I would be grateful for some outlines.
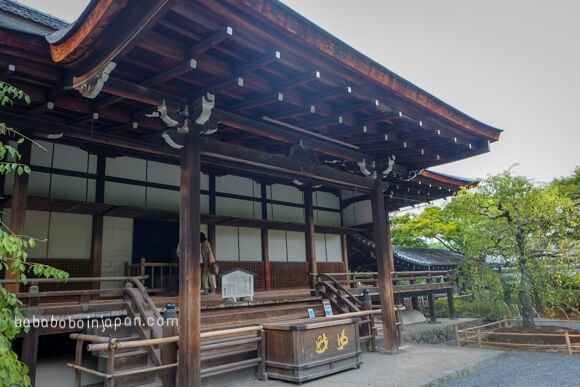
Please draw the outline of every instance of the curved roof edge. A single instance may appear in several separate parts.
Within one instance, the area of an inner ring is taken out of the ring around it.
[[[426,169],[420,172],[419,176],[428,178],[459,186],[471,186],[476,185],[480,182],[478,179],[474,179],[452,175],[447,174]]]
[[[325,30],[279,1],[257,0],[224,0],[229,4],[240,10],[250,11],[255,16],[265,19],[270,23],[315,49],[334,58],[351,69],[409,100],[431,111],[436,114],[450,119],[456,124],[475,134],[483,135],[493,141],[498,141],[502,130],[486,124],[464,113],[391,71],[383,65],[370,58]]]

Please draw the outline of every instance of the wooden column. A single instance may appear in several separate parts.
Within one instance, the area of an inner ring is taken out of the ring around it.
[[[93,277],[101,277],[102,259],[103,227],[103,214],[93,214],[92,229],[91,252],[91,272]],[[106,157],[102,155],[97,155],[97,162],[95,192],[95,203],[104,203]],[[100,286],[100,282],[93,282],[93,288],[95,289]]]
[[[268,230],[268,228],[264,223],[261,227],[261,249],[262,257],[264,268],[264,284],[265,290],[269,290],[272,286],[271,275],[271,264],[269,258]],[[268,217],[267,198],[266,184],[262,182],[261,187],[261,217],[263,221],[267,221]]]
[[[341,234],[341,243],[342,257],[344,266],[344,270],[347,274],[349,271],[348,252],[347,239],[347,235],[348,234],[345,233]]]
[[[209,215],[216,215],[216,179],[215,175],[209,175]],[[216,225],[213,223],[208,224],[207,237],[209,242],[212,247],[214,255],[217,257],[216,234]]]
[[[305,213],[305,218],[306,232],[305,230],[306,257],[308,264],[309,273],[318,274],[316,256],[316,249],[315,245],[316,241],[315,227],[312,194],[312,187],[309,185],[305,185],[303,191],[304,195]],[[309,283],[311,288],[314,288],[315,282],[314,276],[309,276]]]
[[[15,174],[14,179],[11,201],[11,205],[10,228],[15,235],[23,235],[25,232],[25,221],[27,204],[29,175],[25,173],[21,175]],[[18,146],[18,149],[21,156],[20,163],[30,165],[31,149],[32,143],[29,141],[25,141]],[[8,279],[15,279],[19,278],[20,272],[16,269],[10,269],[6,271],[5,278]],[[19,285],[17,284],[4,285],[8,291],[15,293],[19,291]]]
[[[454,320],[457,319],[455,310],[453,293],[453,289],[448,289],[447,292],[447,298],[449,313],[450,319]]]
[[[201,290],[200,255],[200,144],[200,134],[195,130],[184,136],[184,145],[181,155],[180,200],[180,240],[179,277],[179,351],[178,382],[180,387],[201,386],[200,338],[201,321],[200,316],[200,294]]]
[[[392,278],[392,273],[394,269],[392,251],[388,214],[385,209],[384,196],[382,189],[382,180],[378,178],[375,183],[375,188],[371,194],[371,199],[375,245],[375,254],[377,262],[378,282],[384,338],[384,348],[386,352],[397,352],[398,335],[394,301],[394,290]]]

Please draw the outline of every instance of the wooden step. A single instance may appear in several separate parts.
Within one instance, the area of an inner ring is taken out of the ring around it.
[[[147,366],[149,363],[149,356],[148,352],[144,349],[140,349],[136,350],[132,350],[123,352],[116,352],[114,364],[115,364],[115,370],[119,371],[124,370]],[[106,370],[108,357],[108,352],[98,352],[99,360],[99,370],[103,372],[107,371]]]

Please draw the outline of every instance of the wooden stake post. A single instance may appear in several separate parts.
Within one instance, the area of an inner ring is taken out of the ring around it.
[[[201,289],[200,262],[200,144],[200,134],[194,130],[185,136],[181,157],[180,198],[180,225],[179,290],[179,352],[178,383],[179,387],[201,386],[200,338],[200,329],[201,325],[200,312],[200,293]]]

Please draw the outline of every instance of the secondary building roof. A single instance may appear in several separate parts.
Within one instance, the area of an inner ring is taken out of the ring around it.
[[[445,270],[452,269],[463,261],[463,255],[449,250],[443,249],[417,248],[393,246],[393,253],[395,260],[395,264],[398,266],[407,267],[413,270],[419,270],[423,269],[428,270]]]

